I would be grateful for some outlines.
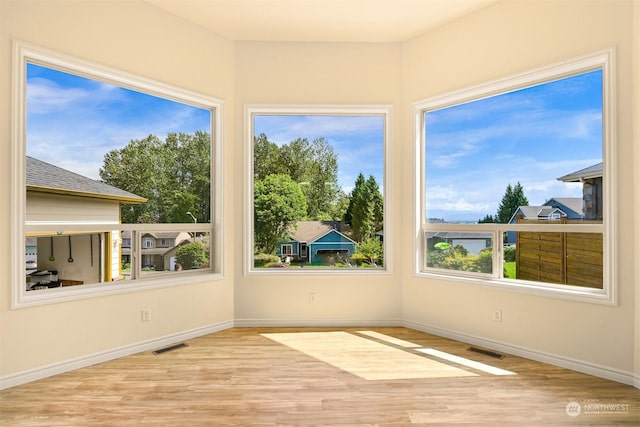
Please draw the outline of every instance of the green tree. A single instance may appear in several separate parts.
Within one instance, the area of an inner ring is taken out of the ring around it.
[[[279,148],[275,143],[269,141],[266,135],[264,133],[254,137],[254,177],[255,181],[264,179],[269,175],[276,174],[287,173]]]
[[[367,238],[357,245],[356,254],[360,255],[369,262],[372,266],[376,266],[376,261],[381,261],[383,258],[383,247],[379,239],[373,238]]]
[[[367,189],[373,205],[372,230],[373,233],[383,230],[384,210],[384,204],[382,195],[380,191],[379,186],[374,176],[370,175],[367,181]]]
[[[498,209],[497,214],[495,219],[497,223],[508,223],[511,218],[519,206],[528,206],[529,202],[524,193],[523,186],[519,182],[513,187],[509,183]]]
[[[191,269],[195,267],[200,267],[208,263],[207,251],[203,245],[198,242],[190,242],[179,247],[176,251],[176,261],[181,265],[183,269]]]
[[[329,212],[329,220],[338,221],[343,221],[350,203],[350,196],[345,193],[342,189],[339,189],[336,197],[335,201],[331,204]]]
[[[355,181],[354,188],[351,193],[350,203],[345,214],[345,222],[351,224],[351,230],[353,239],[358,242],[361,242],[367,238],[372,237],[375,232],[382,230],[383,224],[383,199],[374,176],[370,176],[366,182],[364,176],[361,172]]]
[[[299,184],[292,180],[289,175],[282,174],[268,175],[265,179],[255,182],[254,191],[254,234],[256,250],[266,253],[275,253],[277,243],[286,239],[295,228],[297,222],[304,217],[306,210],[306,201]]]
[[[146,203],[138,205],[123,205],[121,215],[123,223],[164,223],[191,222],[191,217],[186,214],[189,210],[202,222],[209,222],[211,206],[210,195],[211,178],[210,174],[211,156],[211,143],[209,133],[199,131],[194,134],[170,133],[164,142],[152,135],[140,140],[133,140],[123,148],[113,150],[105,154],[99,176],[104,182],[148,199]]]
[[[304,217],[311,220],[324,220],[341,219],[334,216],[334,206],[337,201],[340,189],[337,183],[337,176],[338,170],[337,157],[330,143],[324,138],[317,138],[310,143],[306,138],[299,138],[279,147],[274,143],[270,142],[265,134],[254,137],[254,181],[263,180],[269,175],[278,174],[286,174],[295,182],[300,184],[306,200],[307,210]]]
[[[141,140],[133,140],[123,148],[110,151],[104,155],[103,167],[99,171],[101,179],[106,183],[149,199],[146,203],[138,205],[124,205],[121,214],[123,223],[154,222],[159,222],[162,202],[158,189],[166,185],[163,181],[164,174],[161,169],[164,163],[162,159],[162,141],[155,136],[151,135]]]
[[[337,181],[338,168],[337,157],[332,147],[325,138],[318,138],[311,143],[309,152],[310,156],[310,160],[307,166],[307,173],[304,180],[310,184],[302,188],[305,193],[307,204],[307,218],[318,220],[332,220],[331,211],[332,205],[335,201],[340,190]]]
[[[489,214],[488,214],[483,218],[478,220],[478,223],[494,223],[496,222],[495,217]]]

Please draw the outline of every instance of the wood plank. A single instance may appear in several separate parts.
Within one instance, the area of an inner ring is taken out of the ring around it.
[[[469,351],[466,344],[404,328],[362,328],[235,328],[190,340],[187,347],[157,355],[145,352],[5,390],[0,391],[0,425],[16,427],[39,426],[309,426],[313,425],[350,426],[402,426],[467,424],[472,425],[636,425],[640,417],[640,390],[625,385],[510,355],[500,359]],[[339,357],[350,364],[364,366],[363,358],[385,357],[392,353],[404,352],[410,361],[419,357],[432,366],[431,361],[447,364],[446,370],[463,370],[473,375],[449,377],[366,379],[316,357],[305,349],[298,350],[269,338],[264,334],[286,334],[296,342],[296,334],[308,334],[314,332],[338,332],[352,337],[317,345],[314,351]],[[512,372],[514,375],[497,375],[433,356],[442,352]],[[586,410],[593,404],[618,405],[616,412],[598,413]],[[572,401],[581,404],[582,414],[571,418],[565,409]],[[430,355],[421,351],[434,348]]]

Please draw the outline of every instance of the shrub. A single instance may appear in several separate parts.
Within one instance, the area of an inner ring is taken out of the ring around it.
[[[268,264],[276,263],[280,262],[280,258],[276,255],[272,254],[259,253],[259,254],[254,255],[254,267],[264,267]]]
[[[206,250],[199,242],[192,242],[183,245],[178,248],[176,252],[176,261],[181,265],[184,270],[200,267],[208,262]]]
[[[511,246],[509,247],[505,247],[504,250],[504,261],[507,262],[515,262],[516,254],[516,248],[515,246]]]

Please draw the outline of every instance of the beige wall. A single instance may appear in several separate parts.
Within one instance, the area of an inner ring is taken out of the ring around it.
[[[11,225],[8,220],[12,207],[9,202],[10,162],[11,42],[14,38],[207,95],[224,100],[226,108],[233,112],[234,63],[232,43],[171,16],[142,2],[106,2],[2,1],[0,13],[0,204],[0,235],[9,237]],[[160,290],[151,290],[15,310],[10,309],[11,294],[10,271],[13,250],[5,239],[0,248],[0,377],[23,371],[136,344],[168,335],[210,326],[233,320],[233,271],[228,256],[225,280]],[[153,319],[145,324],[140,321],[141,308],[151,309]],[[229,113],[224,127],[227,137],[232,138],[233,132]],[[233,240],[227,239],[225,251],[231,253]],[[227,154],[233,156],[233,145],[225,148]],[[227,180],[232,182],[231,170],[227,169]],[[234,218],[228,214],[225,219],[232,224]]]
[[[633,136],[634,152],[634,176],[633,180],[636,184],[634,193],[635,201],[635,227],[635,259],[638,259],[637,251],[640,251],[640,215],[636,214],[640,211],[640,166],[640,0],[635,0],[633,13],[634,21],[633,46],[634,57],[633,72],[633,97],[634,101],[633,106],[634,138]],[[635,292],[635,383],[636,387],[640,388],[640,267],[637,267],[636,261]]]
[[[355,324],[391,323],[404,320],[420,325],[514,345],[557,356],[640,376],[640,366],[633,359],[640,359],[640,305],[635,268],[640,238],[634,223],[634,199],[640,199],[640,192],[633,188],[634,164],[640,164],[639,154],[633,152],[631,110],[632,3],[628,1],[512,1],[496,4],[403,44],[232,43],[141,2],[0,2],[0,218],[9,218],[10,146],[10,39],[15,38],[189,89],[224,100],[225,227],[225,280],[10,311],[10,262],[13,249],[7,244],[0,245],[0,372],[2,376],[234,319],[245,324]],[[414,277],[413,178],[414,151],[410,103],[435,95],[606,48],[616,46],[618,58],[617,121],[618,145],[617,264],[620,304],[613,307],[560,300]],[[390,274],[357,276],[343,274],[312,276],[288,275],[243,275],[245,157],[243,111],[244,104],[387,104],[393,107],[389,194],[393,269]],[[153,321],[141,324],[140,308],[152,308]],[[490,321],[493,308],[503,309],[503,323]],[[0,221],[0,235],[9,235],[11,223]],[[308,292],[316,292],[316,302],[309,304]]]
[[[236,43],[236,105],[234,130],[237,144],[243,145],[243,105],[352,105],[383,104],[392,106],[394,117],[399,111],[400,54],[399,46],[390,44],[280,43],[245,43]],[[242,276],[243,248],[237,247],[234,253],[236,266],[236,319],[245,324],[253,322],[276,324],[341,324],[387,322],[401,319],[400,294],[401,287],[398,273],[377,275],[297,275],[287,274]],[[393,174],[388,188],[392,204],[398,207],[401,199],[400,174],[402,166],[395,150],[400,142],[400,128],[393,123],[391,149]],[[234,184],[237,196],[234,202],[238,213],[244,210],[243,183],[240,174]],[[246,153],[238,152],[233,164],[237,173],[244,170]],[[236,223],[235,236],[243,236],[242,223]],[[315,302],[309,303],[309,292],[317,294]],[[399,252],[394,252],[390,258],[395,262],[399,261]],[[392,226],[397,230],[399,217],[394,216]]]
[[[429,279],[413,277],[411,261],[407,256],[403,265],[403,307],[405,320],[436,328],[495,341],[616,369],[629,373],[634,369],[634,296],[635,281],[634,269],[638,256],[634,249],[633,233],[634,227],[633,180],[634,175],[631,109],[632,82],[631,77],[632,3],[620,1],[583,2],[565,1],[518,1],[500,3],[406,43],[403,49],[403,129],[410,129],[409,107],[412,102],[513,74],[615,46],[617,55],[617,136],[619,152],[614,168],[618,180],[616,215],[617,228],[616,263],[620,305],[615,307],[527,295],[500,290]],[[406,211],[403,218],[402,236],[407,240],[414,235],[411,212]],[[503,310],[503,322],[494,322],[491,315],[494,308]],[[408,173],[403,183],[408,187],[412,185],[412,178]],[[403,146],[405,158],[409,159],[411,146]],[[410,141],[408,133],[402,141]]]

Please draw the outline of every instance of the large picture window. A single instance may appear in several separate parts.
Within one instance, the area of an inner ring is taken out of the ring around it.
[[[612,91],[612,52],[605,52],[415,104],[418,136],[421,201],[419,216],[418,274],[431,275],[456,280],[609,303],[615,302],[612,260],[613,217],[611,210],[614,203],[612,166],[614,153]]]
[[[219,237],[212,232],[219,218],[217,198],[221,101],[74,58],[17,42],[14,47],[14,111],[14,147],[16,219],[16,264],[14,306],[197,281],[197,275],[219,273]]]
[[[387,267],[386,256],[388,244],[385,240],[385,200],[387,196],[385,174],[385,159],[389,111],[387,107],[343,108],[306,107],[295,108],[247,107],[247,113],[250,160],[249,201],[251,216],[247,221],[251,228],[247,235],[252,236],[247,255],[249,271],[323,272],[368,271],[385,271]]]

